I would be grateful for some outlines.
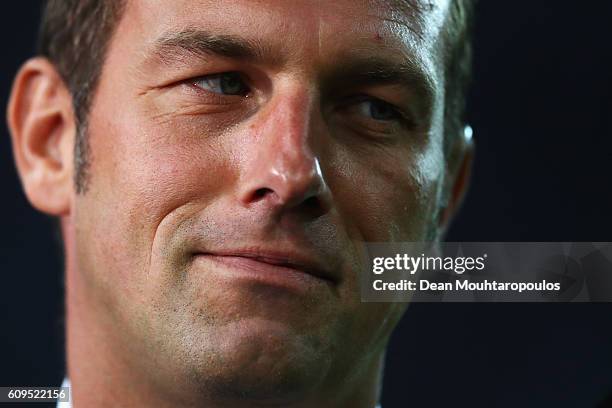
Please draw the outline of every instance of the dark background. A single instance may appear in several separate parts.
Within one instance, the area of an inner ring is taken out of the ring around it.
[[[463,209],[448,236],[449,241],[612,241],[610,165],[612,160],[612,45],[612,2],[593,2],[585,6],[573,1],[538,1],[530,2],[481,0],[476,13],[474,85],[469,98],[468,118],[474,129],[477,149],[472,186]],[[383,408],[413,406],[554,407],[594,407],[612,391],[612,304],[416,304],[412,306],[395,334],[389,351],[383,397]],[[0,182],[5,192],[0,201],[0,354],[0,385],[59,385],[63,377],[62,266],[52,221],[31,209],[22,193],[11,157],[7,128],[0,126]],[[1,53],[0,99],[4,113],[12,79],[20,63],[33,54],[39,14],[38,1],[5,3],[0,23]]]

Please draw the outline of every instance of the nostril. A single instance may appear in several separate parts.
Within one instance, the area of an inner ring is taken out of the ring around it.
[[[320,206],[320,202],[319,198],[315,196],[312,196],[308,198],[303,202],[304,207],[310,210],[318,208]]]
[[[257,201],[264,198],[266,195],[272,192],[272,190],[268,188],[258,188],[253,194],[253,198],[252,196],[253,201]]]

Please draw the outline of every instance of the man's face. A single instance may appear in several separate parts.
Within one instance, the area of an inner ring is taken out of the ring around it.
[[[342,377],[348,381],[374,362],[405,307],[389,303],[360,303],[359,278],[366,241],[413,241],[429,239],[437,227],[438,198],[444,176],[442,88],[439,36],[446,6],[403,13],[383,2],[346,0],[336,1],[179,0],[154,2],[129,1],[112,40],[90,114],[88,132],[92,156],[88,191],[74,199],[78,268],[88,297],[106,313],[116,341],[127,351],[125,357],[161,382],[172,383],[186,377],[192,386],[216,387],[225,392],[257,395],[271,392],[300,393]]]

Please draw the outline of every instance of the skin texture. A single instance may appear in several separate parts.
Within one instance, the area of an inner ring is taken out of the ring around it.
[[[443,88],[439,38],[447,13],[445,1],[407,17],[384,3],[343,0],[334,2],[229,0],[225,1],[179,0],[170,2],[129,1],[111,44],[91,109],[88,132],[92,156],[88,192],[74,193],[72,148],[76,131],[70,96],[51,63],[39,58],[28,61],[16,77],[8,114],[17,166],[28,198],[37,209],[61,217],[66,251],[68,368],[75,406],[220,406],[371,407],[376,404],[386,343],[407,305],[360,302],[358,278],[366,241],[416,241],[440,238],[464,192],[471,155],[469,143],[459,137],[451,152],[444,153]],[[219,42],[220,35],[258,47],[254,55],[223,55],[186,49],[185,44]],[[248,91],[243,94],[220,94],[213,74],[237,72]],[[400,64],[406,80],[373,78],[372,72],[392,72]],[[291,260],[293,267],[269,266],[280,258]],[[325,279],[304,273],[310,266]]]

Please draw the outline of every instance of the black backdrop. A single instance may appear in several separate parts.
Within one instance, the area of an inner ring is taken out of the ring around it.
[[[447,239],[454,241],[612,241],[610,165],[612,160],[612,102],[612,1],[585,5],[572,1],[504,1],[481,0],[477,9],[474,82],[469,101],[468,118],[473,127],[478,147],[472,185],[464,206]],[[383,399],[384,408],[415,406],[556,407],[594,406],[612,392],[612,304],[418,304],[412,305],[393,338],[388,357]],[[31,210],[20,188],[11,155],[9,138],[5,127],[0,127],[0,180],[5,192],[0,200],[0,385],[59,385],[63,376],[62,266],[51,220]],[[20,63],[33,53],[39,13],[38,1],[3,3],[1,34],[0,98],[4,112],[11,82]]]

